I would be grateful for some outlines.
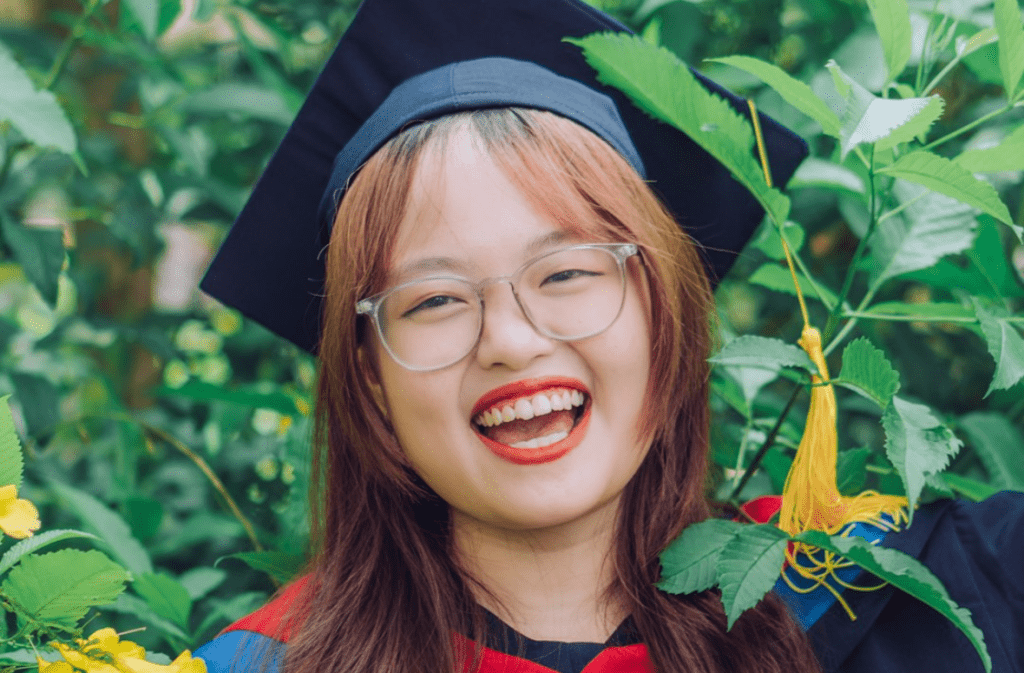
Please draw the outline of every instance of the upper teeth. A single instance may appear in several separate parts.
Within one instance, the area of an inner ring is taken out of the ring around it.
[[[577,390],[559,389],[544,393],[527,398],[522,398],[501,403],[476,416],[473,422],[486,427],[492,427],[510,421],[518,419],[527,420],[559,410],[568,410],[582,405],[585,399],[583,393]]]

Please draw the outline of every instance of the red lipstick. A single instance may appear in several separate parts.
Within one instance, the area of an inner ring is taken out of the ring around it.
[[[471,424],[484,445],[500,458],[516,464],[525,465],[539,464],[554,461],[566,454],[581,442],[586,433],[590,416],[590,394],[585,385],[577,379],[566,377],[547,377],[534,379],[526,379],[495,388],[482,396],[473,407],[472,418],[501,402],[525,397],[554,388],[566,388],[582,392],[586,397],[582,414],[567,437],[551,445],[538,448],[522,448],[509,446],[493,440],[479,432],[475,424]]]

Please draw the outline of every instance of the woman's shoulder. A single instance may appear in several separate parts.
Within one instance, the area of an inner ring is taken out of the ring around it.
[[[295,608],[299,597],[308,584],[309,578],[308,574],[288,585],[271,601],[259,609],[228,626],[218,636],[195,651],[194,656],[205,660],[208,673],[227,673],[231,671],[259,671],[263,673],[277,673],[282,662],[286,644],[295,632],[298,622]]]

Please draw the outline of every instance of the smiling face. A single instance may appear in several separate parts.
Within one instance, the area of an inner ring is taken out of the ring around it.
[[[452,507],[455,525],[467,520],[492,528],[526,530],[565,525],[612,509],[648,450],[638,435],[650,367],[650,327],[640,264],[635,256],[626,262],[627,278],[624,305],[616,321],[604,332],[579,341],[560,341],[540,334],[523,314],[506,282],[487,286],[482,331],[478,346],[460,362],[436,371],[414,372],[394,362],[375,338],[372,342],[388,417],[402,449],[416,473]],[[482,148],[483,143],[466,130],[456,130],[441,147],[428,148],[421,158],[391,257],[387,287],[440,273],[436,270],[402,271],[430,258],[446,258],[444,273],[473,281],[510,274],[540,254],[578,243],[598,242],[592,237],[567,230],[534,208]],[[530,435],[570,447],[547,455],[528,446]],[[528,442],[519,453],[497,450],[487,442],[507,446]],[[493,412],[508,408],[501,425]],[[551,440],[569,431],[570,438]]]

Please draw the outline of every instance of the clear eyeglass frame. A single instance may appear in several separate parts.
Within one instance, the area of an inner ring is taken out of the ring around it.
[[[440,370],[459,362],[472,352],[478,344],[482,333],[485,305],[483,291],[485,287],[497,283],[508,283],[518,306],[533,328],[544,336],[561,341],[575,341],[595,336],[607,330],[618,318],[624,305],[626,277],[625,268],[626,260],[640,251],[635,243],[591,243],[570,246],[551,251],[527,261],[512,274],[504,276],[487,278],[475,283],[456,276],[432,276],[418,279],[399,285],[357,302],[355,308],[357,314],[371,317],[379,340],[394,361],[410,371],[425,372]],[[608,251],[616,260],[622,288],[622,297],[614,318],[605,326],[593,332],[569,338],[558,336],[538,325],[520,298],[517,288],[517,284],[527,269],[532,265],[552,255],[578,249],[602,249]],[[465,353],[445,364],[427,367],[419,367],[408,364],[394,353],[387,341],[380,320],[380,309],[385,300],[393,293],[408,287],[429,280],[452,280],[462,282],[473,289],[478,299],[480,306],[476,339]]]

